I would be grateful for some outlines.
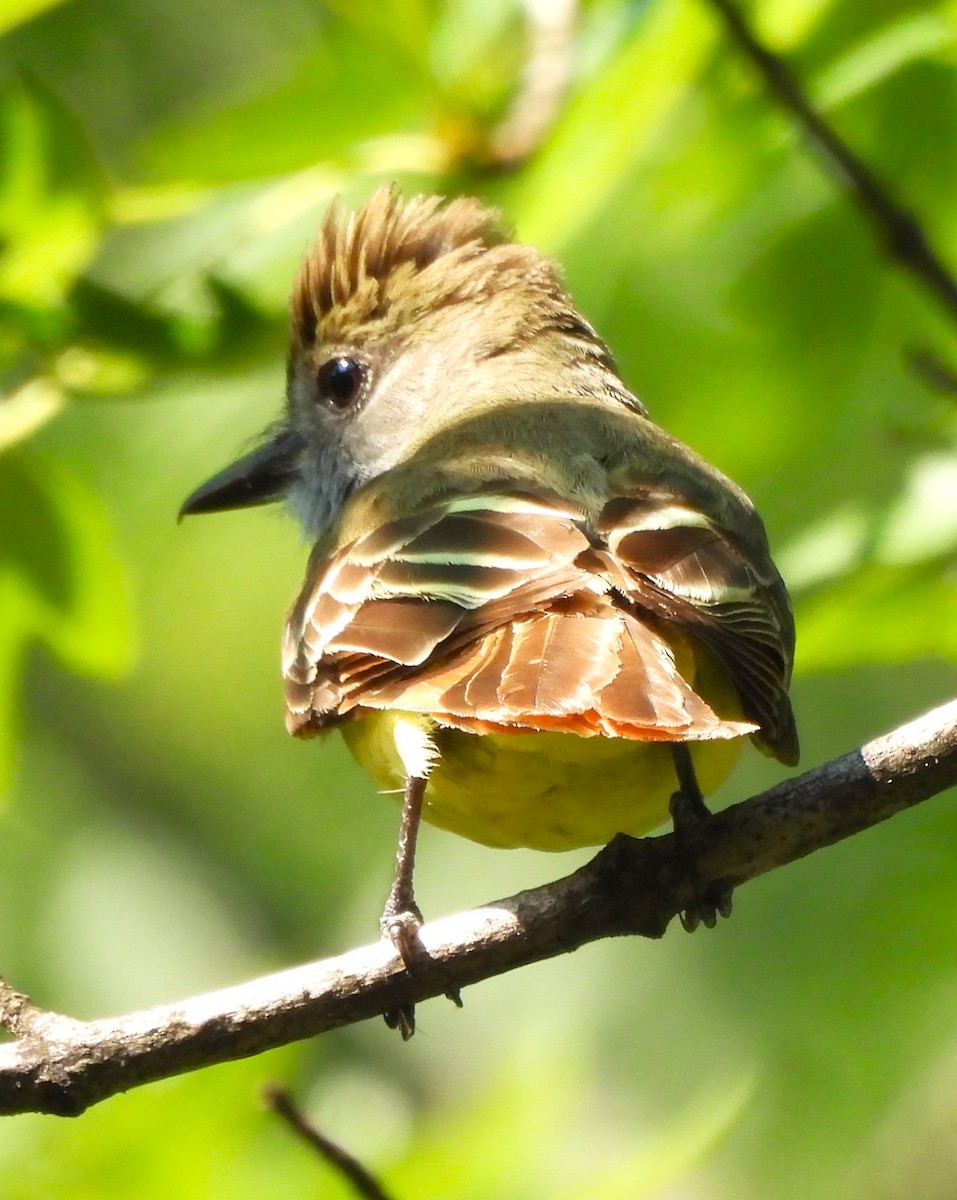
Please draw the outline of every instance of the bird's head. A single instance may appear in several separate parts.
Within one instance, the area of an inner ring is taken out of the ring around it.
[[[509,241],[499,228],[497,213],[471,198],[416,197],[404,202],[391,187],[381,187],[358,213],[346,213],[337,202],[329,211],[292,289],[286,411],[259,447],[197,489],[182,506],[181,515],[247,506],[288,498],[310,535],[325,529],[353,490],[403,461],[436,432],[488,406],[572,396],[618,380],[608,349],[572,304],[554,265],[534,248]]]

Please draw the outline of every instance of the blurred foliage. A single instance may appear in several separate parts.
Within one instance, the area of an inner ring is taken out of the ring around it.
[[[6,790],[0,842],[0,970],[42,1003],[82,1017],[165,1001],[370,939],[391,869],[396,808],[376,797],[336,742],[297,746],[282,733],[275,645],[306,554],[289,522],[262,510],[175,526],[178,501],[268,422],[281,398],[286,292],[323,209],[335,192],[357,202],[385,177],[409,190],[475,191],[499,204],[520,235],[561,259],[572,290],[657,418],[740,481],[759,504],[796,603],[799,639],[796,703],[808,765],[844,750],[954,693],[957,652],[957,342],[952,320],[885,256],[870,230],[727,42],[705,0],[590,0],[581,6],[570,93],[551,136],[520,170],[500,174],[481,166],[486,136],[513,96],[525,56],[524,14],[516,0],[5,0],[0,16],[0,770]],[[942,1200],[957,1192],[955,969],[957,817],[942,799],[743,890],[733,919],[711,934],[597,946],[468,991],[464,1013],[434,1001],[407,1047],[374,1022],[278,1054],[145,1088],[70,1123],[26,1116],[0,1124],[0,1195],[7,1197],[254,1197],[347,1194],[257,1103],[258,1084],[277,1074],[294,1082],[322,1123],[406,1197],[773,1197]],[[952,0],[770,0],[752,6],[762,38],[789,57],[827,117],[921,217],[949,262],[957,262],[957,8]],[[418,874],[425,911],[436,915],[555,877],[577,858],[491,851],[426,830]],[[766,785],[777,768],[751,755],[722,798]]]

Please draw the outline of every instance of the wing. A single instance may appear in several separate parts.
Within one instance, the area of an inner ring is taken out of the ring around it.
[[[763,528],[756,526],[756,544],[745,547],[701,512],[683,504],[678,496],[668,504],[658,492],[653,498],[638,496],[616,498],[606,506],[596,527],[612,565],[619,572],[618,587],[639,607],[676,622],[708,646],[735,685],[745,716],[760,727],[754,742],[790,766],[797,762],[799,754],[798,736],[788,694],[794,650],[794,621],[785,587],[765,548]]]
[[[596,550],[581,511],[553,496],[495,490],[453,498],[389,522],[340,549],[327,562],[316,564],[288,620],[284,651],[289,730],[305,735],[372,708],[427,712],[443,724],[476,732],[560,729],[587,736],[603,734],[651,740],[684,740],[739,736],[756,730],[753,721],[723,720],[692,688],[694,660],[678,620],[639,609],[616,589],[617,576]]]

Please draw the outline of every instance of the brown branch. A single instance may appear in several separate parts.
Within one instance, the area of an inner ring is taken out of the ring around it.
[[[957,281],[933,246],[918,217],[894,198],[888,185],[851,149],[813,106],[801,84],[784,61],[762,44],[733,0],[707,0],[723,19],[731,39],[760,72],[768,89],[797,122],[826,165],[838,176],[893,258],[915,276],[947,310],[952,317],[957,318]]]
[[[138,1085],[204,1066],[247,1056],[412,1004],[527,964],[571,951],[598,938],[626,934],[660,937],[675,914],[694,904],[697,889],[719,882],[734,886],[856,833],[957,783],[957,700],[856,750],[712,816],[695,837],[694,880],[672,834],[638,841],[620,836],[574,875],[482,908],[423,926],[421,959],[410,974],[387,941],[172,1005],[117,1018],[80,1022],[50,1012],[31,1016],[16,1042],[0,1045],[0,1114],[33,1111],[75,1116],[94,1103]]]
[[[380,1183],[357,1159],[337,1143],[330,1139],[305,1117],[287,1090],[277,1085],[272,1085],[266,1089],[265,1098],[269,1107],[280,1116],[293,1131],[346,1181],[361,1200],[390,1200],[389,1196]]]
[[[577,0],[524,0],[529,30],[529,47],[521,86],[507,113],[490,134],[482,153],[488,165],[503,168],[515,168],[531,156],[545,140],[560,113],[571,77],[577,13]]]

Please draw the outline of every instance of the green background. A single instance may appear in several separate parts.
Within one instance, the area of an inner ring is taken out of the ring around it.
[[[957,651],[957,348],[954,321],[884,254],[872,231],[730,45],[706,0],[593,0],[581,8],[569,97],[549,138],[528,164],[505,174],[481,166],[483,136],[505,109],[523,68],[524,15],[507,0],[1,0],[0,5],[0,610],[0,972],[43,1005],[85,1018],[170,1001],[370,941],[391,873],[398,809],[361,776],[336,740],[296,744],[282,730],[278,637],[308,552],[291,520],[277,509],[175,522],[181,498],[252,440],[281,403],[287,289],[331,196],[358,203],[386,178],[411,191],[477,192],[499,206],[519,235],[560,260],[573,293],[656,418],[739,481],[758,503],[795,600],[799,643],[794,698],[808,767],[846,750],[953,694]],[[874,830],[741,889],[733,919],[711,932],[605,943],[467,990],[463,1012],[440,1000],[420,1006],[418,1036],[406,1046],[378,1020],[256,1059],[149,1086],[105,1103],[74,1122],[30,1115],[0,1121],[0,1198],[345,1197],[347,1190],[261,1107],[262,1083],[287,1080],[320,1123],[378,1172],[397,1197],[534,1200],[948,1198],[957,1193],[957,814],[943,796]],[[801,74],[816,104],[922,219],[946,258],[957,265],[957,4],[880,0],[764,0],[757,29]],[[586,856],[493,851],[426,829],[417,873],[423,909],[435,917],[565,874]],[[752,752],[721,795],[730,801],[784,774]]]

